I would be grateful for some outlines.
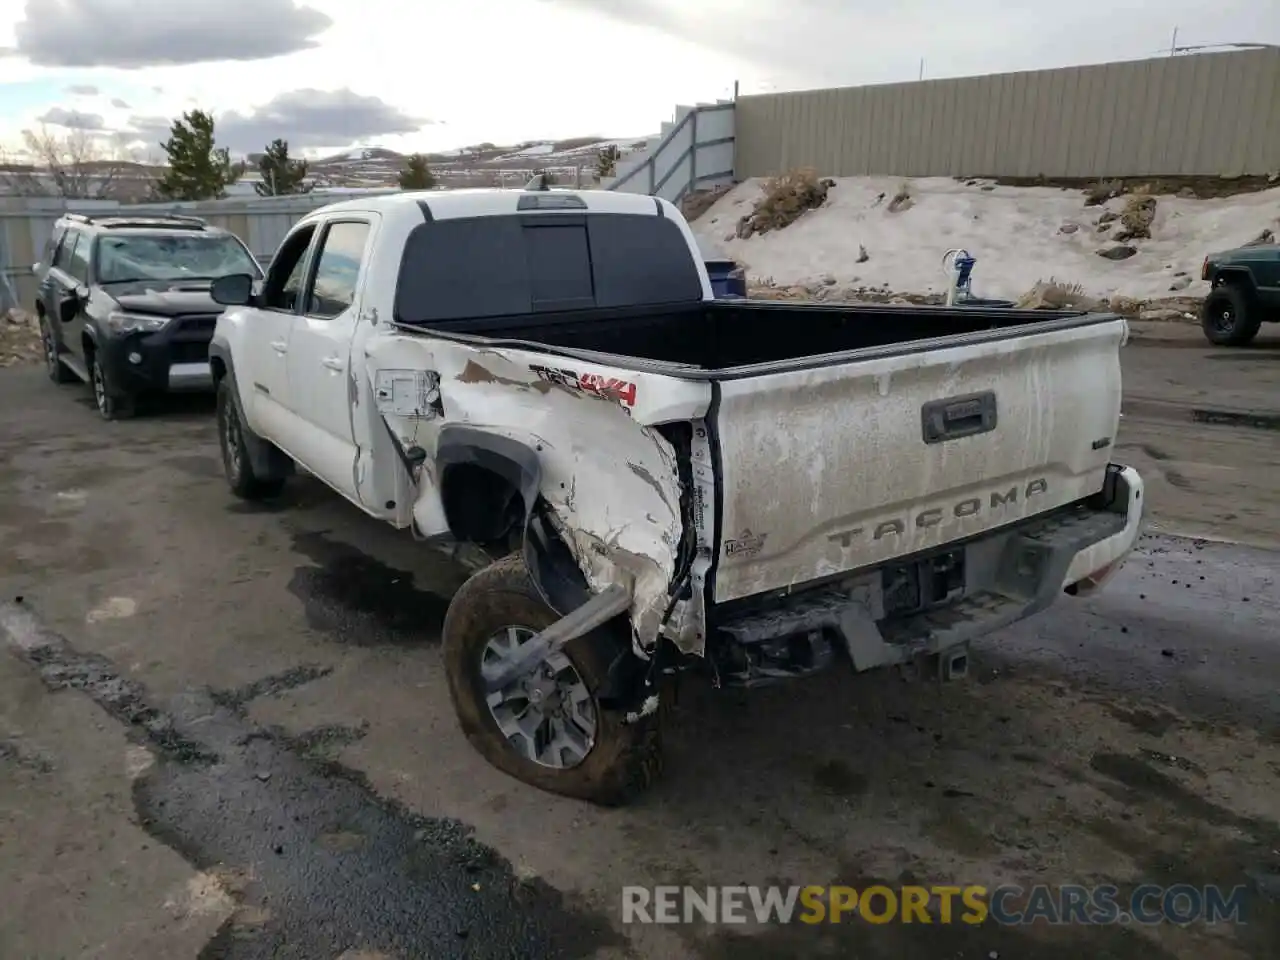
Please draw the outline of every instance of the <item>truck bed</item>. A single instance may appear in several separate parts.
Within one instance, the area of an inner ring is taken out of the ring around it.
[[[691,306],[622,310],[591,310],[435,325],[432,333],[457,334],[657,362],[717,372],[768,365],[793,366],[793,362],[863,350],[871,355],[912,344],[930,350],[955,343],[1025,334],[1109,320],[1114,317],[1070,312],[935,307],[908,305],[794,303],[770,301],[710,301]]]

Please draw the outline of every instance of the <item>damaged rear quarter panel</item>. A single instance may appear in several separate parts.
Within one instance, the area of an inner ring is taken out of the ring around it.
[[[427,429],[389,417],[394,432],[415,436],[432,461],[440,425],[462,424],[520,441],[536,453],[541,467],[541,493],[593,591],[618,582],[632,593],[631,619],[638,644],[647,649],[658,636],[683,530],[676,452],[655,428],[658,423],[702,418],[710,403],[709,384],[606,366],[534,351],[488,348],[398,332],[371,341],[367,351],[368,377],[375,380],[378,369],[408,369],[436,372],[444,415]],[[419,498],[440,496],[434,484],[420,488]]]

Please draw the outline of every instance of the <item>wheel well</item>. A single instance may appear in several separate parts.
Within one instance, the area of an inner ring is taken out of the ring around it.
[[[483,546],[508,542],[514,532],[521,532],[527,512],[522,493],[509,479],[486,467],[470,462],[449,464],[443,471],[440,484],[443,509],[451,531],[458,540],[470,541]]]
[[[92,355],[95,350],[96,346],[91,336],[86,332],[82,332],[81,339],[81,343],[83,350],[84,357],[88,360]]]
[[[212,375],[215,385],[225,377],[227,372],[225,362],[219,356],[211,355],[209,360]]]
[[[1214,278],[1212,285],[1213,288],[1228,286],[1241,289],[1247,293],[1252,293],[1254,285],[1252,275],[1248,271],[1240,269],[1220,270]]]

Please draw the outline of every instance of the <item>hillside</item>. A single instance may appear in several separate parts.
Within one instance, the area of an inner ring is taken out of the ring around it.
[[[506,146],[487,143],[428,155],[430,166],[442,185],[452,187],[479,186],[513,186],[526,181],[537,169],[552,168],[568,182],[580,166],[586,179],[594,174],[599,151],[614,145],[624,154],[644,145],[646,138],[603,139],[595,136],[556,141],[532,141]],[[310,161],[310,172],[331,186],[393,186],[404,161],[404,155],[384,148],[359,147]]]
[[[752,212],[762,193],[762,181],[747,181],[726,194],[692,225],[707,253],[728,255],[744,265],[753,284],[804,288],[808,291],[879,289],[897,294],[930,294],[947,289],[941,262],[949,248],[963,247],[977,258],[972,287],[975,296],[1017,299],[1041,279],[1080,284],[1090,297],[1150,299],[1204,295],[1208,286],[1199,279],[1202,261],[1208,252],[1243,245],[1268,230],[1280,236],[1280,188],[1211,199],[1156,195],[1149,239],[1117,240],[1124,228],[1121,217],[1130,194],[1088,207],[1081,190],[996,185],[988,181],[931,178],[904,183],[900,177],[836,178],[824,202],[784,228],[740,240],[737,234],[739,219]],[[1106,259],[1097,252],[1126,246],[1135,251],[1123,259]],[[905,186],[910,199],[893,210],[892,198]]]

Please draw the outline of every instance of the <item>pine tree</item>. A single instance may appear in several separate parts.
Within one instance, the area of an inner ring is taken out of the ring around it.
[[[289,157],[287,140],[275,139],[266,149],[264,154],[258,159],[258,168],[262,178],[261,182],[253,184],[259,196],[273,196],[310,193],[312,185],[305,182],[308,170],[308,166],[305,160],[294,160]]]
[[[597,180],[615,176],[617,163],[621,155],[617,145],[612,144],[598,151],[597,158]]]
[[[168,168],[155,189],[161,198],[173,200],[204,200],[224,197],[226,187],[237,180],[243,167],[231,163],[228,149],[215,147],[214,122],[211,114],[197,109],[185,113],[172,123],[170,139],[160,144],[168,159]]]
[[[404,166],[399,173],[399,187],[404,190],[424,190],[432,188],[436,184],[436,179],[429,169],[426,155],[415,153],[406,158]]]

